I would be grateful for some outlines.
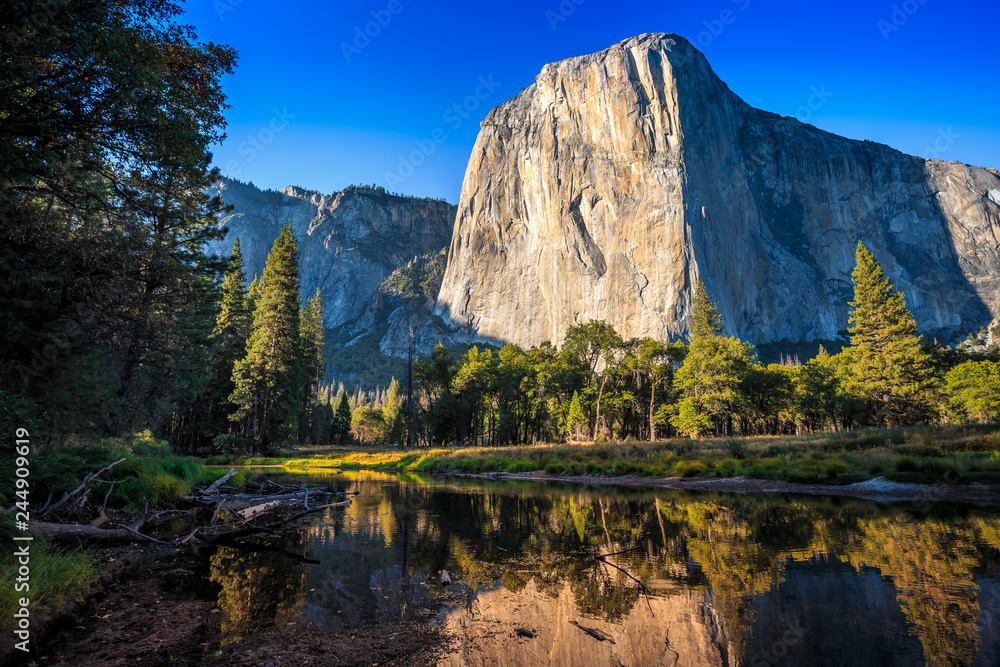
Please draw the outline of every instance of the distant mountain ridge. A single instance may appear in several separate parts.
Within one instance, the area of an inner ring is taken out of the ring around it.
[[[413,260],[415,256],[434,253],[449,245],[456,207],[441,200],[393,195],[379,188],[354,185],[328,196],[292,185],[281,191],[262,191],[254,186],[223,178],[209,192],[220,196],[234,210],[219,217],[218,225],[227,231],[224,239],[209,244],[208,252],[227,257],[235,239],[239,237],[248,280],[261,273],[268,253],[283,226],[290,223],[299,245],[303,296],[311,296],[318,287],[323,292],[327,328],[335,328],[358,317],[369,307],[380,284],[395,270]]]

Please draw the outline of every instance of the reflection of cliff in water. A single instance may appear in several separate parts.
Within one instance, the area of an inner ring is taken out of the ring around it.
[[[333,477],[335,489],[361,492],[348,511],[334,511],[290,536],[290,549],[321,562],[315,565],[245,560],[212,574],[234,601],[238,590],[263,577],[274,578],[276,594],[263,611],[244,610],[247,619],[297,615],[316,626],[339,630],[368,622],[436,616],[450,630],[467,639],[449,664],[479,663],[496,657],[500,664],[704,664],[730,665],[859,664],[997,664],[1000,615],[998,518],[987,512],[912,512],[865,502],[784,499],[485,482],[439,482],[371,473],[351,473]],[[613,643],[596,639],[569,621],[605,634]],[[442,586],[438,573],[445,568],[456,585]],[[231,626],[237,635],[259,622]],[[593,555],[621,551],[602,562]],[[533,638],[517,636],[518,629],[531,631]],[[257,568],[254,576],[237,571]]]
[[[517,593],[512,593],[499,586],[480,591],[471,609],[458,607],[443,609],[440,619],[443,627],[452,634],[464,638],[456,652],[442,660],[443,665],[658,665],[727,666],[736,664],[711,595],[704,592],[677,590],[665,597],[651,597],[648,603],[637,604],[616,623],[582,614],[569,585],[564,583],[555,590],[542,590],[532,581]],[[596,639],[569,621],[601,633],[606,639]],[[529,631],[534,637],[518,637],[517,629]]]

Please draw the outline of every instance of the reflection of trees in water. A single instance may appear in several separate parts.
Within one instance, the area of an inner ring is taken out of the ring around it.
[[[978,587],[973,578],[982,563],[976,546],[978,530],[967,521],[943,521],[931,519],[914,522],[899,521],[897,517],[875,517],[860,520],[858,526],[861,532],[859,547],[848,554],[851,563],[857,567],[868,565],[877,568],[895,584],[904,615],[913,626],[923,647],[925,661],[930,665],[962,665],[972,663],[976,655],[980,639],[977,621],[979,613]]]
[[[324,564],[313,567],[308,586],[329,589],[325,610],[340,609],[342,617],[375,609],[380,618],[406,616],[407,609],[430,605],[441,588],[428,580],[447,568],[454,579],[475,588],[500,582],[514,593],[533,581],[536,589],[554,597],[568,584],[580,613],[614,622],[625,618],[642,597],[639,585],[620,572],[600,565],[592,556],[634,547],[640,548],[608,559],[661,595],[674,584],[711,592],[736,661],[742,663],[753,625],[753,600],[782,583],[786,562],[828,553],[856,568],[876,567],[894,583],[905,616],[931,664],[970,662],[979,645],[977,575],[994,576],[1000,553],[1000,521],[986,514],[937,518],[859,502],[818,499],[792,502],[773,498],[645,493],[483,482],[428,485],[417,477],[402,480],[382,475],[354,485],[362,494],[344,515],[333,515],[327,527],[310,530],[310,549]],[[844,609],[843,613],[869,614],[860,598],[858,610]],[[285,570],[296,564],[281,562]]]
[[[754,598],[782,584],[785,562],[828,553],[856,567],[873,566],[895,582],[903,612],[924,647],[925,658],[931,665],[971,662],[979,642],[978,605],[974,574],[995,567],[1000,538],[998,519],[987,517],[936,519],[925,516],[908,516],[895,509],[878,509],[871,504],[820,500],[795,503],[756,497],[727,497],[722,501],[691,501],[678,496],[645,500],[573,492],[553,493],[549,487],[542,496],[480,492],[447,494],[441,514],[441,535],[449,535],[446,550],[466,581],[474,585],[500,578],[515,592],[534,579],[538,588],[556,595],[563,582],[568,583],[581,613],[614,621],[627,615],[640,598],[639,586],[620,573],[610,574],[598,567],[591,554],[639,545],[642,549],[615,557],[613,562],[643,581],[680,579],[687,585],[710,587],[737,660],[743,659],[754,620],[752,605]],[[499,553],[497,546],[517,550]],[[438,502],[437,494],[429,500],[432,507]]]
[[[276,550],[257,551],[222,547],[213,554],[210,561],[210,580],[221,586],[218,603],[222,613],[221,632],[226,644],[238,641],[257,630],[273,625],[276,620],[291,610],[302,597],[306,567]],[[287,533],[271,545],[291,551],[301,550],[299,534]]]

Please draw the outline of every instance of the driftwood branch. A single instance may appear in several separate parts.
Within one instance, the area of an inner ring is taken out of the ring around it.
[[[236,474],[235,468],[230,468],[229,472],[219,479],[214,482],[208,487],[205,489],[204,494],[208,495],[213,493],[227,481]]]
[[[196,535],[199,539],[212,543],[217,543],[241,539],[264,532],[268,532],[293,522],[307,515],[335,507],[342,507],[350,505],[350,500],[329,504],[301,511],[280,520],[260,526],[249,526],[245,528],[221,533]]]
[[[116,465],[126,460],[125,457],[101,469],[95,473],[88,474],[83,480],[78,487],[71,492],[66,493],[60,500],[46,509],[41,515],[44,517],[62,505],[68,500],[85,489],[91,481]]]
[[[335,507],[350,506],[350,499],[310,508],[308,501],[310,496],[334,495],[330,491],[302,486],[285,486],[270,482],[261,486],[256,494],[220,493],[223,483],[236,473],[232,468],[229,473],[205,489],[197,491],[189,500],[197,504],[214,509],[210,525],[193,527],[185,536],[165,541],[140,532],[146,523],[158,523],[162,517],[194,515],[197,509],[178,510],[170,509],[149,513],[148,508],[131,523],[106,529],[99,527],[109,520],[104,511],[116,482],[98,481],[110,485],[96,519],[90,525],[35,522],[34,526],[45,535],[56,540],[81,540],[108,543],[149,542],[180,547],[195,538],[211,543],[232,543],[249,536],[270,532],[308,515]],[[125,458],[86,476],[83,482],[54,505],[48,506],[46,514],[74,499],[71,506],[82,507],[88,494],[87,484]],[[255,525],[249,520],[277,509],[301,504],[305,504],[305,509],[270,523]],[[237,520],[212,526],[223,512],[231,513]],[[238,513],[232,506],[247,506]]]
[[[32,527],[38,530],[51,539],[63,541],[72,541],[79,540],[118,543],[132,542],[153,539],[143,536],[137,539],[138,532],[123,528],[105,529],[83,524],[64,524],[44,522],[33,522]]]

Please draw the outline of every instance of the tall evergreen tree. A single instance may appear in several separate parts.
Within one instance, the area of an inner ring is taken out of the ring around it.
[[[213,406],[213,435],[230,430],[232,422],[229,418],[233,411],[233,404],[228,400],[234,389],[233,372],[237,362],[246,354],[246,345],[252,322],[252,314],[249,310],[240,242],[236,239],[233,246],[227,271],[221,289],[219,309],[213,334],[214,349],[212,391],[216,399]]]
[[[300,332],[302,355],[304,411],[305,417],[302,422],[302,440],[309,440],[317,444],[315,434],[323,430],[318,422],[326,420],[326,412],[320,408],[323,402],[317,394],[323,382],[325,370],[324,337],[324,312],[321,293],[318,287],[315,294],[307,300],[300,313]]]
[[[325,316],[321,293],[318,287],[315,294],[307,300],[300,313],[300,330],[305,390],[307,396],[312,397],[314,391],[322,384],[325,368],[324,337],[325,333],[324,324]]]
[[[399,382],[394,377],[391,382],[390,386],[385,395],[383,411],[387,432],[387,437],[390,442],[398,443],[403,434],[404,426],[404,420],[403,401]]]
[[[719,335],[724,334],[723,317],[718,313],[717,304],[710,296],[703,281],[699,279],[696,284],[694,293],[692,297],[692,313],[689,328],[691,338]]]
[[[352,412],[347,393],[343,391],[340,395],[339,403],[334,415],[333,424],[331,431],[331,439],[336,441],[338,445],[344,445],[350,433],[352,422]]]
[[[848,389],[864,397],[872,405],[878,422],[893,426],[922,421],[931,414],[930,393],[934,384],[929,355],[922,349],[915,322],[905,303],[904,295],[898,292],[870,251],[859,241],[856,251],[856,265],[852,274],[854,292],[849,319],[852,345],[847,351],[851,370],[846,383]]]
[[[300,328],[298,251],[290,224],[283,228],[266,261],[254,314],[252,330],[247,342],[245,357],[236,364],[233,375],[234,390],[230,398],[237,408],[233,419],[242,422],[254,441],[256,449],[268,449],[298,435],[298,426],[303,404],[302,393],[303,379]]]

